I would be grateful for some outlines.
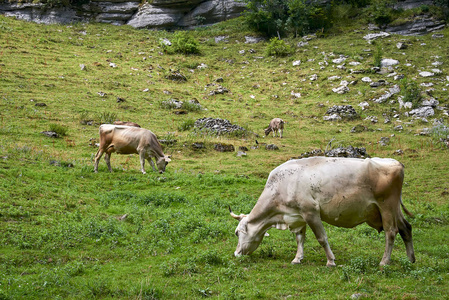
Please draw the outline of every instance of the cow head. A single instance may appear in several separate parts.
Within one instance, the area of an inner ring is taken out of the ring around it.
[[[164,155],[166,156],[158,158],[156,164],[158,169],[161,174],[165,172],[166,166],[170,161],[171,161],[170,156]]]
[[[234,253],[235,256],[248,255],[256,250],[260,244],[264,236],[264,232],[257,232],[257,230],[249,230],[248,221],[248,216],[243,214],[237,215],[233,213],[230,207],[229,208],[231,216],[240,221],[235,231],[235,233],[238,238],[238,244],[235,252]]]

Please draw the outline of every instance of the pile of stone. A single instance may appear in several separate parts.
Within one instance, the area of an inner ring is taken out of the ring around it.
[[[217,135],[221,135],[228,134],[239,131],[246,132],[246,129],[238,125],[232,124],[229,120],[217,118],[216,119],[212,118],[203,118],[195,120],[194,127],[197,130],[210,132]]]
[[[344,119],[350,120],[354,119],[359,118],[359,116],[355,110],[351,105],[334,105],[334,106],[328,109],[326,113],[329,116],[324,116],[323,119],[325,120],[332,121],[336,121]]]
[[[366,148],[362,147],[361,148],[350,146],[346,147],[340,147],[329,150],[325,150],[323,153],[323,150],[319,149],[312,150],[312,151],[301,154],[298,158],[304,158],[316,156],[335,157],[358,158],[364,158],[371,157],[366,153]]]

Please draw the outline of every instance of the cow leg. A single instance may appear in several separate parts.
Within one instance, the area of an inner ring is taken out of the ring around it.
[[[283,130],[284,129],[279,129],[280,134],[280,138],[282,138]]]
[[[157,171],[155,167],[155,165],[152,159],[152,157],[148,157],[147,159],[151,166],[154,172],[156,172]]]
[[[105,152],[105,161],[110,172],[112,172],[112,166],[111,168],[110,158],[112,153],[109,153]]]
[[[139,154],[140,161],[141,167],[141,172],[144,174],[146,174],[144,167],[145,163],[145,153],[144,151],[140,151]]]
[[[104,152],[103,152],[101,148],[97,151],[95,158],[94,168],[94,172],[97,173],[98,171],[98,167],[99,161],[101,158]]]
[[[381,259],[380,265],[382,266],[390,264],[391,260],[391,254],[393,249],[394,243],[395,238],[398,232],[398,229],[395,218],[389,211],[385,211],[387,212],[381,212],[382,216],[383,230],[384,228],[385,234],[385,251],[382,260]],[[387,202],[389,200],[387,199],[384,201]]]
[[[302,259],[304,258],[304,243],[306,231],[306,225],[304,225],[295,233],[296,237],[297,245],[298,246],[296,255],[294,259],[291,263],[294,264],[300,264]]]
[[[318,211],[313,214],[310,214],[304,218],[307,223],[310,227],[314,233],[318,241],[323,248],[325,252],[327,259],[327,266],[335,266],[335,257],[333,253],[330,248],[325,230],[321,220],[319,216],[319,211]]]
[[[402,219],[401,221],[400,219],[398,226],[399,232],[404,242],[405,243],[407,256],[408,256],[410,261],[413,263],[415,262],[415,257],[413,244],[412,239],[412,228],[408,221],[404,219]]]

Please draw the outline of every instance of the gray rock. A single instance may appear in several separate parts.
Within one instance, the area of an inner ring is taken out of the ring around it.
[[[269,144],[265,146],[266,150],[279,150],[279,147],[277,145],[273,144]]]
[[[418,74],[422,77],[431,77],[435,75],[434,73],[426,71],[422,71],[424,72],[421,72]]]
[[[368,34],[363,37],[365,40],[370,41],[380,38],[382,38],[390,36],[390,34],[386,32],[380,32],[378,33],[374,33]]]
[[[427,118],[434,115],[435,114],[434,109],[430,106],[426,106],[415,109],[411,110],[413,111],[408,112],[408,114],[414,116],[414,117]]]
[[[349,92],[349,88],[347,86],[343,85],[336,88],[334,88],[331,90],[335,93],[340,94],[344,94],[348,92]]]
[[[399,61],[398,60],[386,58],[387,59],[382,59],[381,62],[381,67],[384,68],[393,66],[399,64]]]

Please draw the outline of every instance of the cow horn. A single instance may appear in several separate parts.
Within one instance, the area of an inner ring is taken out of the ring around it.
[[[233,213],[231,207],[229,206],[230,215],[235,219],[239,220],[240,221],[243,217],[247,216],[243,214],[237,215]]]

